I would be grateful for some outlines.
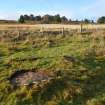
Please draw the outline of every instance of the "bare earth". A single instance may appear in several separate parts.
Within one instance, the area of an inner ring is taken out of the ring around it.
[[[20,86],[29,85],[31,83],[35,83],[33,84],[37,83],[35,84],[42,82],[40,81],[45,81],[49,80],[55,76],[51,73],[44,71],[45,72],[40,71],[40,72],[26,71],[28,72],[23,72],[25,73],[21,72],[17,74],[14,74],[12,78],[11,77],[11,82],[13,85]]]

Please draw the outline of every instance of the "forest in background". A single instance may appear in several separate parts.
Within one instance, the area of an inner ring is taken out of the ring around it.
[[[16,20],[0,20],[0,23],[11,23],[9,24],[14,23],[22,23],[37,24],[82,24],[80,23],[85,24],[104,24],[105,22],[105,16],[102,16],[100,17],[96,20],[91,20],[86,18],[81,20],[76,19],[72,20],[74,19],[69,19],[65,16],[60,16],[59,14],[53,15],[45,14],[47,15],[42,16],[38,15],[40,16],[36,16],[32,14],[28,15],[26,14],[24,15],[20,15],[20,17]]]

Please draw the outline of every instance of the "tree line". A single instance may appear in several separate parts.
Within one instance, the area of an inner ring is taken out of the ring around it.
[[[67,23],[71,20],[68,20],[65,16],[61,17],[60,16],[59,14],[58,14],[54,16],[49,15],[39,16],[35,16],[32,14],[30,15],[21,15],[19,19],[19,22],[22,23],[28,22],[41,23],[51,24],[52,23]]]
[[[62,17],[58,14],[53,16],[51,15],[47,15],[49,14],[42,16],[34,16],[33,14],[29,15],[25,14],[26,15],[21,15],[18,20],[19,23],[32,23],[47,24],[81,24],[79,23],[90,24],[88,23],[92,24],[97,23],[101,23],[99,24],[105,23],[105,16],[100,17],[97,21],[98,22],[94,22],[94,20],[85,19],[80,21],[81,20],[73,20],[69,19],[65,16],[62,16]]]

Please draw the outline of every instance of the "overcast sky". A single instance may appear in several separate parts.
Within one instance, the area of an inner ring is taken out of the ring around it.
[[[16,19],[18,18],[20,14],[29,14],[40,15],[49,14],[54,15],[59,13],[62,17],[64,15],[68,17],[68,18],[75,19],[81,19],[86,18],[93,19],[97,19],[97,17],[104,16],[105,16],[105,0],[0,0],[0,19]]]

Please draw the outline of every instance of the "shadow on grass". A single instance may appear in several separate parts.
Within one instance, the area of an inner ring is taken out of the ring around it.
[[[54,81],[42,90],[41,94],[39,95],[41,95],[40,100],[40,101],[43,100],[42,103],[42,105],[43,105],[48,101],[52,100],[54,97],[54,95],[57,99],[59,96],[58,94],[62,95],[62,93],[67,86],[66,82],[63,80],[56,80]],[[61,95],[61,97],[62,97],[62,96]]]
[[[83,100],[84,102],[82,103],[85,103],[89,100],[93,99],[97,97],[100,97],[102,100],[102,96],[104,92],[105,94],[105,61],[104,57],[101,57],[101,59],[98,59],[96,58],[100,56],[96,56],[95,54],[93,55],[89,55],[85,57],[82,59],[78,58],[79,60],[77,61],[79,61],[77,65],[83,65],[81,66],[87,70],[88,71],[84,73],[86,74],[82,74],[83,72],[80,74],[83,75],[87,75],[87,78],[82,81],[82,87],[84,100]],[[100,102],[102,101],[101,99]]]
[[[102,70],[98,71],[100,70],[95,70],[93,73],[89,74],[88,78],[84,81],[82,89],[83,89],[83,93],[85,93],[83,95],[85,99],[84,101],[90,100],[95,98],[98,97],[103,98],[100,96],[102,96],[104,92],[105,94],[105,70]]]
[[[45,86],[37,92],[36,93],[32,92],[30,97],[32,98],[30,99],[25,99],[27,98],[20,100],[19,101],[17,104],[18,105],[45,105],[46,103],[47,102],[53,99],[55,95],[56,97],[57,95],[57,99],[59,97],[58,94],[59,92],[61,94],[67,86],[66,82],[62,80],[53,80],[55,81],[51,81],[53,82]]]
[[[66,77],[62,80],[52,81],[54,82],[50,84],[43,88],[40,92],[36,94],[32,94],[32,102],[28,103],[30,102],[26,100],[26,101],[23,102],[23,104],[16,104],[19,105],[24,105],[24,103],[25,102],[26,102],[26,105],[32,103],[33,101],[33,104],[31,105],[45,105],[46,103],[47,102],[51,100],[57,99],[58,101],[60,98],[60,94],[62,98],[62,94],[63,92],[67,87],[68,89],[68,85],[67,83],[68,81],[71,82],[71,86],[73,82],[78,82],[78,86],[80,86],[83,92],[82,94],[77,94],[73,99],[73,103],[78,103],[76,104],[80,103],[80,105],[86,105],[86,103],[87,101],[97,97],[100,96],[101,99],[102,94],[105,93],[105,62],[104,58],[103,58],[100,60],[97,59],[96,55],[89,55],[83,58],[84,59],[79,58],[78,59],[77,57],[78,61],[76,65],[78,66],[82,66],[87,70],[86,72],[76,71],[75,72],[77,73],[72,74],[74,73],[69,74],[67,73]],[[81,76],[83,76],[85,75],[88,77],[86,78],[81,80]],[[103,103],[105,103],[104,100]],[[75,85],[74,83],[73,85]],[[58,94],[59,92],[59,96]],[[78,74],[79,73],[81,74]],[[70,88],[70,85],[69,86]]]
[[[80,57],[76,58],[78,59],[78,61],[77,65],[81,65],[88,70],[93,70],[100,69],[104,69],[105,67],[105,61],[104,56],[102,59],[102,56],[100,60],[99,58],[98,60],[99,56],[96,56],[94,53],[94,55],[90,54],[91,55],[85,55],[84,58],[81,59]]]

